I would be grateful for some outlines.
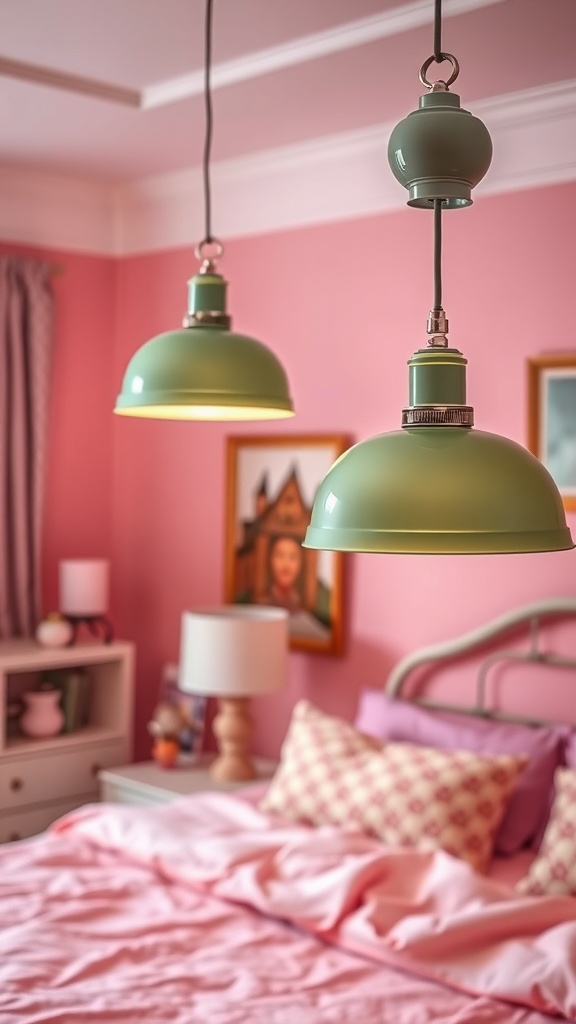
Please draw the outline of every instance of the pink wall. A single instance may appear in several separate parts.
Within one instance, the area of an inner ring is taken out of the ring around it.
[[[137,640],[138,650],[137,756],[146,757],[150,748],[145,726],[156,698],[162,663],[177,660],[180,615],[184,607],[222,601],[225,494],[225,439],[230,433],[347,432],[355,441],[399,426],[400,411],[407,398],[407,358],[425,342],[425,324],[432,297],[432,223],[426,213],[405,209],[394,214],[229,242],[220,268],[230,282],[230,306],[235,328],[259,337],[273,347],[288,369],[299,415],[287,425],[174,424],[115,419],[113,423],[113,489],[114,615],[119,633]],[[576,184],[476,200],[472,208],[444,217],[444,304],[451,322],[451,342],[469,358],[469,399],[475,407],[477,426],[526,442],[526,357],[534,353],[576,347],[568,329],[572,321],[573,269],[576,264]],[[347,557],[347,653],[341,658],[292,654],[290,688],[284,695],[255,702],[256,746],[262,754],[275,755],[295,699],[305,695],[331,711],[352,715],[360,686],[380,684],[391,665],[413,647],[445,639],[531,600],[575,593],[576,552],[532,556],[440,557],[357,555]],[[186,301],[186,280],[197,268],[192,252],[178,251],[124,259],[118,267],[117,341],[113,366],[116,388],[130,355],[147,337],[180,324]]]
[[[33,252],[65,267],[55,281],[57,322],[44,538],[44,610],[57,606],[57,560],[67,556],[111,556],[113,572],[112,614],[118,635],[136,640],[138,652],[136,756],[148,757],[150,743],[145,726],[156,700],[162,664],[178,657],[180,615],[184,608],[224,599],[225,438],[230,434],[344,432],[356,440],[396,427],[407,396],[407,359],[425,340],[425,323],[432,296],[431,219],[423,212],[406,209],[389,215],[228,242],[221,269],[227,278],[234,326],[265,340],[288,368],[299,415],[286,425],[180,424],[115,418],[111,411],[129,355],[150,336],[180,323],[185,306],[187,278],[197,269],[193,254],[186,250],[116,260],[5,245],[2,249]],[[527,355],[576,346],[570,334],[576,243],[576,184],[477,200],[472,209],[446,214],[444,230],[444,303],[451,322],[451,340],[469,359],[469,394],[478,426],[525,442],[525,379]],[[445,639],[532,600],[575,593],[576,552],[546,555],[485,557],[348,556],[346,562],[346,653],[341,659],[292,653],[290,689],[280,696],[255,702],[255,745],[262,754],[276,754],[294,701],[304,694],[332,712],[353,715],[360,686],[381,684],[392,664],[415,646]],[[554,711],[572,718],[573,694],[565,690]],[[460,684],[451,679],[447,685],[453,696]]]
[[[110,557],[112,533],[112,418],[109,414],[113,397],[111,367],[114,350],[116,262],[112,259],[65,253],[2,242],[2,252],[16,252],[47,260],[54,264],[53,288],[55,293],[55,339],[44,516],[43,555],[43,604],[45,613],[58,607],[57,562],[66,557]]]

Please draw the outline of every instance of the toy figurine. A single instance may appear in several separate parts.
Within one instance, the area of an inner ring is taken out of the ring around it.
[[[175,704],[165,702],[159,704],[154,711],[152,719],[148,725],[148,731],[154,738],[152,750],[152,758],[163,768],[174,768],[177,762],[181,747],[180,736],[186,725],[186,719],[181,709]]]

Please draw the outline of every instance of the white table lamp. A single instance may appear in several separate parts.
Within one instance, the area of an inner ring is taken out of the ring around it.
[[[113,637],[112,627],[106,616],[108,610],[110,565],[107,559],[66,559],[59,562],[59,611],[72,623],[74,640],[81,624],[86,623],[93,635],[102,630],[105,642],[110,642]]]
[[[220,698],[218,710],[212,727],[219,744],[219,753],[211,767],[212,776],[220,781],[238,781],[253,779],[257,773],[249,753],[252,726],[249,710],[249,697],[278,691],[286,685],[288,662],[288,613],[283,609],[245,605],[228,605],[217,607],[185,611],[182,616],[179,673],[179,685],[182,690],[195,694]]]

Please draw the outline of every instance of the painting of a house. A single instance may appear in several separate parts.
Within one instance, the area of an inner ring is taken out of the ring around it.
[[[226,598],[232,602],[280,606],[289,610],[291,645],[338,654],[342,644],[341,555],[302,548],[302,544],[310,518],[315,491],[324,474],[345,446],[341,438],[229,438],[229,481]]]

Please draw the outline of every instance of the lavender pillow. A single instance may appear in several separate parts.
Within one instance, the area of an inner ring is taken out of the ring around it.
[[[400,699],[394,699],[379,691],[367,689],[362,692],[354,725],[360,731],[379,740],[405,741],[443,749],[458,749],[497,754],[527,754],[530,759],[511,796],[496,839],[495,852],[509,856],[528,844],[537,849],[546,826],[553,797],[553,779],[556,768],[564,762],[564,753],[569,734],[568,727],[533,727],[472,717],[462,714],[428,710]]]

